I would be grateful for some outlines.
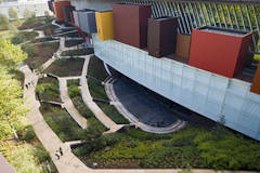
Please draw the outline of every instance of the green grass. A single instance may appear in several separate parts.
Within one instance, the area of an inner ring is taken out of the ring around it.
[[[22,50],[27,53],[28,57],[25,61],[25,63],[29,65],[32,69],[36,69],[38,68],[53,56],[53,54],[57,51],[59,47],[59,43],[42,43],[40,44],[26,44],[22,46]]]
[[[45,71],[45,73],[52,73],[56,75],[61,77],[68,76],[80,76],[81,74],[82,68],[84,63],[84,59],[78,58],[72,58],[68,59],[61,59],[57,60],[48,67]]]
[[[45,77],[47,78],[43,78],[39,79],[38,84],[36,88],[36,93],[40,98],[41,100],[50,101],[54,101],[61,102],[60,94],[59,89],[59,84],[57,79],[50,77]]]
[[[21,32],[18,32],[12,37],[11,42],[14,44],[18,44],[28,41],[35,39],[38,35],[38,33],[34,31],[29,31],[31,32],[25,31]]]
[[[77,56],[86,55],[93,54],[94,52],[93,48],[84,48],[82,49],[69,50],[62,52],[62,54],[60,55],[65,56]]]
[[[88,75],[89,75],[96,78],[96,79],[103,80],[105,79],[107,75],[102,62],[95,57],[92,57],[90,60],[88,70]],[[113,121],[119,124],[127,124],[130,122],[120,114],[114,106],[106,103],[102,103],[100,102],[96,104],[103,110],[106,115],[110,117]],[[90,78],[88,80],[88,84],[91,96],[94,98],[99,98],[107,100],[109,100],[109,98],[107,96],[103,85],[102,85],[96,81]]]
[[[81,139],[81,134],[82,136],[83,131],[77,124],[64,109],[50,105],[46,104],[41,104],[40,110],[45,120],[51,128],[58,136],[63,142],[66,141],[77,140]]]
[[[222,127],[217,127],[207,130],[197,127],[188,126],[179,132],[166,135],[159,135],[143,132],[137,129],[132,129],[126,132],[106,135],[97,140],[99,145],[102,144],[99,150],[91,151],[86,154],[82,148],[75,149],[74,152],[87,164],[91,166],[93,162],[97,162],[99,168],[191,168],[204,168],[219,169],[242,170],[260,170],[260,165],[258,164],[260,161],[260,146],[258,142],[246,138],[241,135],[233,133]]]

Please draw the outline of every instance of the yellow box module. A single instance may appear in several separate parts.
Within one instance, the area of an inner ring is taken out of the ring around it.
[[[113,15],[111,11],[106,11],[102,12],[96,12],[96,22],[98,38],[101,40],[107,40],[112,39],[114,38],[114,34],[113,19]]]

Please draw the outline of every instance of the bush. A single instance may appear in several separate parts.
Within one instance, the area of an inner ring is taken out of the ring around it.
[[[36,158],[37,158],[40,163],[42,163],[50,159],[49,154],[42,145],[37,145],[36,147],[35,145],[35,149],[34,154]]]
[[[83,49],[69,50],[62,52],[62,54],[60,55],[65,56],[77,56],[86,55],[93,54],[94,52],[93,48],[85,48]]]
[[[19,44],[24,42],[27,41],[35,39],[36,36],[37,38],[38,34],[38,33],[34,31],[30,32],[19,32],[13,36],[13,38],[11,40],[12,43],[15,44]]]
[[[19,136],[21,140],[26,140],[24,141],[30,142],[36,139],[36,135],[34,131],[32,126],[30,125],[31,126],[27,126],[22,130],[18,132],[18,136]]]

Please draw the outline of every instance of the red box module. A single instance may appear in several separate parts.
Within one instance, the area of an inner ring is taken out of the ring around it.
[[[115,40],[134,46],[140,48],[144,48],[147,46],[148,18],[150,18],[151,14],[151,6],[147,5],[134,5],[118,4],[114,4],[113,7],[114,30],[115,34]]]
[[[54,1],[53,3],[54,11],[56,16],[56,20],[59,21],[64,21],[65,19],[64,13],[63,12],[63,8],[67,6],[69,6],[72,4],[68,1]]]
[[[252,33],[236,32],[230,30],[226,30],[218,29],[207,27],[192,30],[191,47],[190,52],[189,65],[193,66],[215,73],[231,78],[238,74],[243,68],[249,57],[250,59],[249,52],[249,47],[252,43]]]

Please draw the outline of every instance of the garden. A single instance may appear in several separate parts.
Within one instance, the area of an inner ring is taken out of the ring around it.
[[[38,68],[53,56],[53,54],[57,51],[59,47],[59,43],[55,42],[53,43],[47,43],[33,44],[29,43],[24,45],[22,45],[22,50],[27,53],[28,57],[24,62],[32,69],[36,69]]]
[[[52,73],[60,77],[73,76],[80,76],[83,67],[84,61],[84,59],[75,57],[76,58],[73,58],[59,59],[53,62],[44,72],[47,73]]]

